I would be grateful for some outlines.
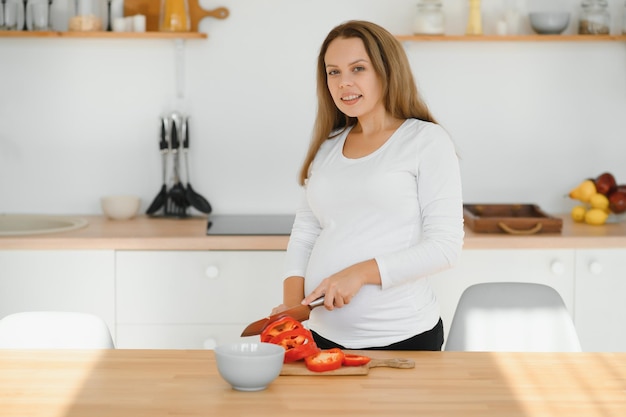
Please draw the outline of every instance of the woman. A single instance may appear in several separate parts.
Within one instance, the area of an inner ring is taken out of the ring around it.
[[[453,265],[460,255],[463,241],[462,197],[458,162],[451,139],[436,122],[418,95],[408,60],[401,45],[388,31],[373,23],[362,21],[350,21],[333,29],[323,43],[318,57],[317,76],[318,111],[311,144],[300,174],[300,182],[306,190],[306,201],[297,212],[287,251],[283,304],[273,309],[273,314],[299,304],[307,304],[324,295],[324,306],[312,310],[308,324],[320,348],[423,350],[442,350],[443,330],[437,301],[427,277]]]

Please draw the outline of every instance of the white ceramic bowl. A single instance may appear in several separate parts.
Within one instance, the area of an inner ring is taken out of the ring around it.
[[[284,347],[274,344],[259,342],[236,342],[217,346],[214,351],[219,373],[235,390],[244,391],[259,391],[264,389],[280,375],[284,358]]]
[[[529,19],[531,26],[536,33],[541,34],[561,34],[568,26],[570,19],[570,12],[533,12],[529,14]]]
[[[112,196],[106,196],[101,198],[101,205],[103,212],[108,218],[116,220],[126,220],[131,219],[137,215],[140,207],[140,197],[129,195],[114,195]]]

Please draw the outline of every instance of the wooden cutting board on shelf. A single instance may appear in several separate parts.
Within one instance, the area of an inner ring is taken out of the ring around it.
[[[161,0],[124,0],[124,16],[132,16],[138,14],[146,15],[146,31],[159,31],[159,21],[161,4]],[[226,19],[229,15],[229,10],[223,6],[212,10],[206,10],[201,7],[198,0],[188,0],[191,25],[190,32],[197,32],[200,20],[210,16],[219,19]]]
[[[342,366],[341,368],[334,370],[322,372],[314,372],[307,369],[303,361],[299,361],[294,363],[288,363],[283,365],[280,375],[301,375],[323,376],[344,375],[367,375],[370,369],[376,367],[387,367],[403,369],[410,369],[415,367],[415,362],[411,359],[396,358],[386,359],[380,359],[372,358],[368,364],[360,366]]]

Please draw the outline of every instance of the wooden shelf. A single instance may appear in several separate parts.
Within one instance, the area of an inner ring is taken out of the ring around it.
[[[97,38],[108,39],[206,39],[208,34],[200,32],[117,32],[95,31],[90,32],[80,31],[69,31],[65,32],[49,31],[0,31],[0,38],[6,37],[17,38]]]
[[[626,35],[538,35],[533,34],[529,35],[396,35],[396,38],[401,41],[416,42],[443,42],[447,41],[460,42],[609,42],[613,41],[618,42],[626,42]]]

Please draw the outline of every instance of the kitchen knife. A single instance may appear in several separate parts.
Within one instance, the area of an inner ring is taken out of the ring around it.
[[[263,330],[267,325],[269,323],[283,316],[287,315],[299,321],[304,321],[309,318],[310,312],[313,308],[323,305],[324,301],[324,297],[322,297],[315,300],[308,305],[301,305],[287,309],[281,312],[251,323],[245,328],[241,335],[241,337],[251,336],[261,334]]]

